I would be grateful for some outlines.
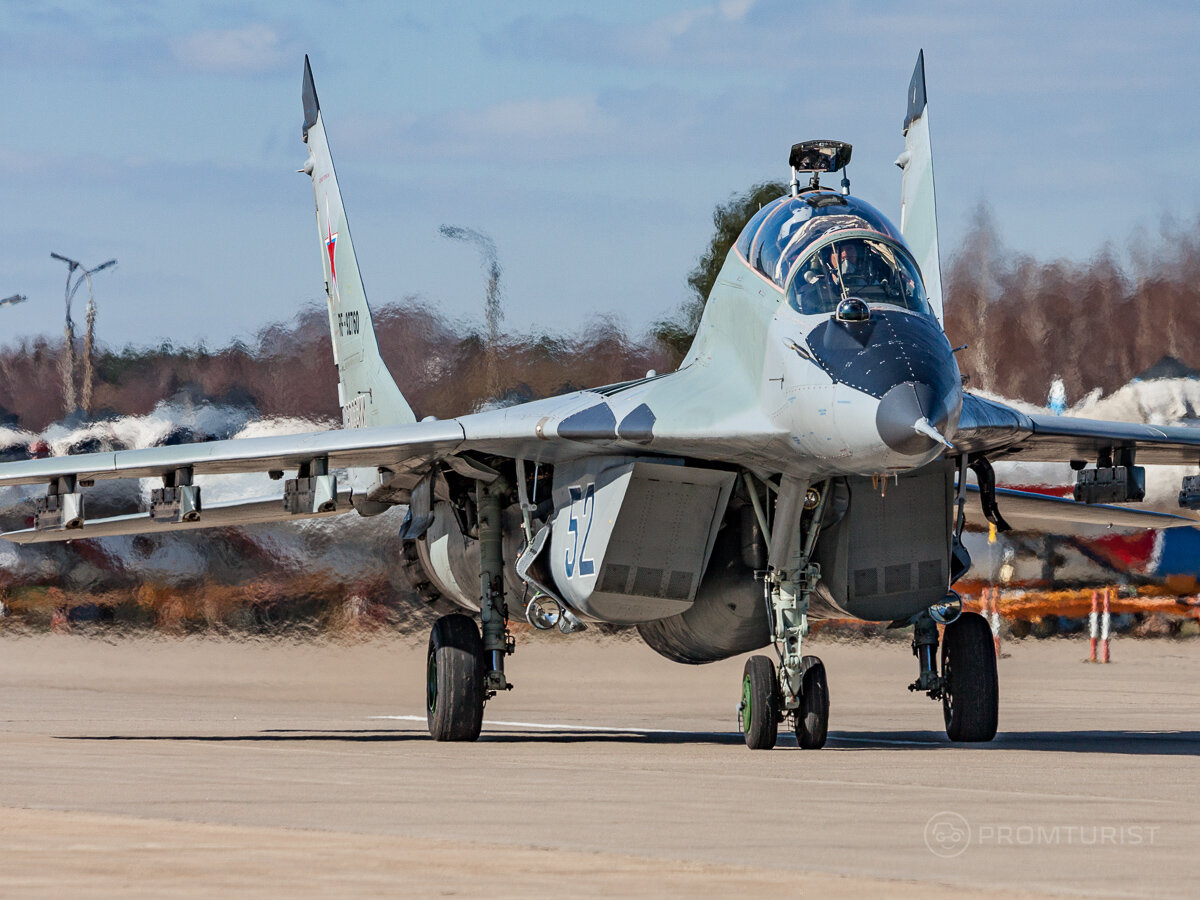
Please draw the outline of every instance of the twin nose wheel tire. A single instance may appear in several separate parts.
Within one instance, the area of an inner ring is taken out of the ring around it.
[[[778,725],[784,714],[775,666],[772,660],[765,656],[754,656],[747,660],[744,672],[739,712],[740,724],[749,749],[772,749],[778,738]],[[798,746],[803,749],[819,749],[825,744],[828,731],[829,694],[824,664],[816,656],[805,656],[802,661],[802,672],[800,706],[794,712],[795,730]]]

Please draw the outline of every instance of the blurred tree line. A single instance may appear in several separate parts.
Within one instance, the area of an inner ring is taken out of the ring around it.
[[[1186,225],[1165,223],[1158,235],[1136,237],[1123,255],[1107,245],[1088,261],[1042,261],[1006,249],[986,206],[980,208],[958,247],[943,257],[947,333],[953,344],[969,344],[958,359],[971,387],[1043,404],[1052,378],[1060,374],[1072,401],[1096,386],[1110,392],[1169,353],[1193,368],[1200,364],[1200,218]],[[691,292],[674,316],[656,323],[644,334],[631,334],[614,319],[597,319],[574,334],[504,335],[489,349],[482,327],[451,322],[413,299],[374,311],[382,356],[419,415],[452,416],[474,409],[488,394],[490,353],[502,402],[516,402],[639,377],[649,369],[669,370],[682,361],[729,248],[754,211],[787,190],[783,182],[762,182],[716,206],[713,237],[686,280]],[[291,322],[271,324],[250,340],[211,350],[203,345],[100,349],[94,407],[118,414],[140,414],[183,390],[204,398],[254,406],[261,415],[340,419],[325,307],[310,303]],[[0,347],[0,418],[37,432],[65,415],[58,367],[62,341],[40,338]]]
[[[450,322],[425,305],[409,302],[376,309],[373,314],[381,354],[418,415],[449,417],[473,410],[488,394],[489,354],[494,354],[502,402],[511,403],[644,376],[648,369],[669,366],[669,355],[654,338],[631,338],[615,320],[598,318],[574,334],[503,335],[496,346],[489,349],[483,329]],[[177,346],[102,348],[98,355],[94,410],[122,415],[147,413],[160,401],[183,393],[192,398],[254,407],[263,416],[295,416],[340,421],[327,313],[322,304],[306,305],[292,322],[271,324],[249,341],[238,341],[219,349]],[[63,341],[39,338],[0,348],[0,420],[37,432],[65,416],[59,368]]]

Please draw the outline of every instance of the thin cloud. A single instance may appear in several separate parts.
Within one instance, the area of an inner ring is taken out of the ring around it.
[[[190,69],[221,74],[254,74],[284,70],[288,67],[294,68],[300,52],[291,40],[286,39],[272,26],[260,22],[236,28],[202,30],[172,41],[172,51],[180,64]]]

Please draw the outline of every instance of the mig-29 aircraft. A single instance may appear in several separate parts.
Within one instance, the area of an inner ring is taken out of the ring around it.
[[[803,652],[810,620],[839,616],[912,627],[918,677],[910,687],[942,702],[949,739],[986,742],[997,733],[998,689],[994,643],[983,617],[965,611],[950,587],[971,565],[961,541],[969,506],[1003,530],[1002,508],[1025,524],[1074,522],[1145,528],[1195,524],[1188,518],[1106,505],[1142,499],[1145,464],[1200,464],[1200,431],[1027,414],[967,392],[943,327],[933,170],[922,55],[911,80],[904,125],[900,227],[849,191],[850,144],[812,140],[791,147],[791,191],[763,207],[745,227],[719,273],[690,351],[677,371],[446,420],[418,419],[381,360],[307,58],[303,78],[303,137],[315,201],[344,428],[332,431],[61,457],[0,464],[0,486],[44,484],[33,528],[3,535],[18,544],[286,520],[355,510],[366,517],[406,505],[397,562],[420,570],[422,596],[450,600],[465,610],[437,620],[428,643],[428,727],[437,740],[476,740],[487,700],[511,687],[504,664],[514,649],[508,618],[522,615],[536,628],[572,632],[592,623],[634,624],[649,647],[678,663],[705,663],[772,646],[776,653],[748,658],[738,715],[750,748],[774,747],[781,722],[791,725],[802,748],[821,748],[828,733],[829,691],[822,661]],[[1071,461],[1078,474],[1075,501],[996,489],[991,462],[1010,458]],[[85,488],[110,478],[160,478],[147,514],[92,520],[85,517]],[[203,476],[249,472],[288,475],[281,499],[204,505]],[[1180,504],[1200,507],[1200,476],[1185,478]],[[820,185],[820,175],[841,172],[840,191]]]

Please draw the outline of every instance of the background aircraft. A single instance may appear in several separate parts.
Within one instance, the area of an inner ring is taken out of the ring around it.
[[[1142,499],[1145,471],[1134,462],[1195,465],[1200,437],[1188,430],[1030,414],[965,391],[951,345],[943,332],[936,210],[923,60],[919,57],[907,97],[900,226],[849,192],[850,145],[834,141],[805,141],[791,150],[792,188],[753,217],[724,262],[690,351],[677,371],[447,420],[417,419],[380,357],[308,61],[303,80],[304,137],[314,193],[343,426],[342,430],[65,456],[0,465],[0,486],[47,484],[32,529],[4,535],[15,542],[35,542],[334,515],[350,507],[367,517],[404,504],[402,557],[427,575],[425,590],[479,615],[446,615],[433,626],[428,653],[428,717],[431,734],[442,741],[477,738],[485,701],[510,687],[504,659],[514,651],[508,616],[522,613],[534,627],[576,630],[591,622],[633,624],[654,650],[679,662],[702,663],[774,645],[777,654],[747,660],[739,716],[749,747],[773,747],[781,721],[790,721],[801,747],[822,747],[828,728],[829,695],[823,665],[802,649],[810,618],[835,616],[912,625],[919,675],[910,687],[942,701],[948,736],[957,741],[991,740],[996,731],[998,691],[991,631],[947,590],[971,564],[961,539],[968,515],[968,471],[975,473],[982,517],[1003,530],[1002,505],[1015,519],[1152,527],[1191,525],[1188,518],[1105,505]],[[1079,475],[1074,500],[996,490],[991,460],[1068,460]],[[147,515],[87,519],[83,493],[100,479],[161,478]],[[243,472],[289,475],[280,497],[247,503],[205,503],[199,478]],[[841,172],[840,190],[821,186],[820,177]]]

